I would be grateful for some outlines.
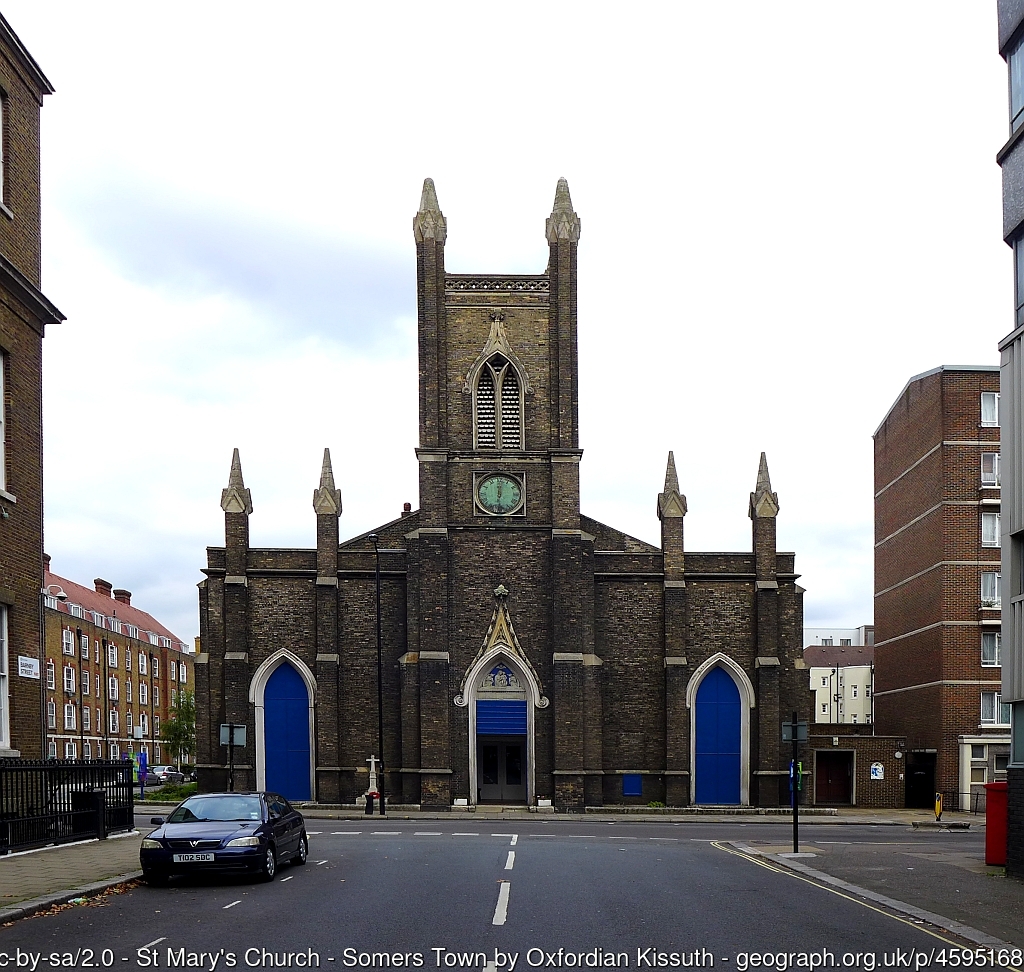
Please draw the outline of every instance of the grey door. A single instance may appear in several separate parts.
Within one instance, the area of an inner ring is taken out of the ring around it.
[[[493,737],[479,736],[477,749],[478,771],[478,799],[483,802],[526,803],[526,765],[525,738],[502,739]]]

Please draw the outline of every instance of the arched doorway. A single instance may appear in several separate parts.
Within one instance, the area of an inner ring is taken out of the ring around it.
[[[526,692],[516,673],[500,658],[482,677],[477,687],[475,700],[477,767],[477,794],[479,802],[525,803],[527,798],[528,742],[528,709]]]
[[[313,798],[314,750],[314,725],[316,681],[308,666],[290,651],[281,648],[259,666],[251,681],[249,696],[255,712],[256,786],[282,795],[291,800],[309,800]]]
[[[696,695],[694,724],[695,736],[694,744],[695,798],[698,804],[728,805],[741,803],[742,708],[739,689],[730,674],[721,666],[710,669],[701,682]]]

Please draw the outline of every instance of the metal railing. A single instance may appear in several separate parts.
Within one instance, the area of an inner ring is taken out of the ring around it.
[[[943,813],[955,811],[976,814],[984,814],[986,810],[986,793],[984,789],[972,787],[970,791],[942,791],[943,807]]]
[[[127,761],[73,760],[52,760],[37,762],[14,759],[0,759],[0,856],[19,850],[92,838],[105,838],[108,833],[130,830],[134,826],[132,763]]]

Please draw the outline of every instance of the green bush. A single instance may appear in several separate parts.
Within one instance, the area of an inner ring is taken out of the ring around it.
[[[182,801],[197,792],[197,783],[172,784],[146,789],[146,802],[171,803],[177,803]]]
[[[651,801],[647,804],[649,808],[656,809],[665,808],[666,805],[660,801]]]

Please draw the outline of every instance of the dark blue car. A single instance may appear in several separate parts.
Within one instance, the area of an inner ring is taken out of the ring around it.
[[[309,853],[303,817],[282,797],[272,792],[206,794],[190,797],[174,809],[166,819],[155,817],[150,822],[158,827],[141,842],[140,859],[145,879],[152,885],[165,884],[171,875],[218,873],[256,874],[273,881],[279,862],[290,860],[303,865]]]

